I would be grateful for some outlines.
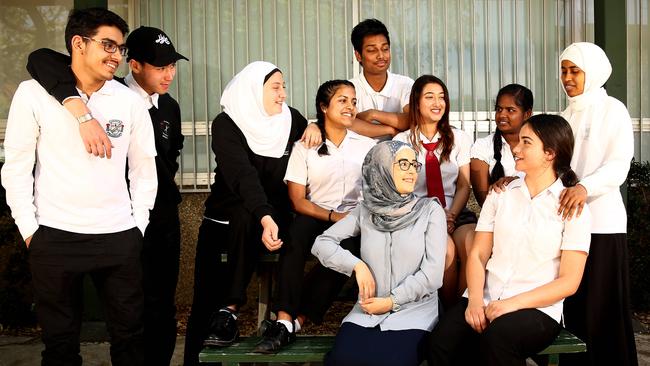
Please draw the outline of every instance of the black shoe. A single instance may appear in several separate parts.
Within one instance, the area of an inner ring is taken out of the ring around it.
[[[263,338],[257,345],[253,352],[258,353],[270,354],[277,353],[282,348],[295,341],[296,337],[294,332],[290,332],[285,325],[276,321],[273,322],[265,321],[260,325],[260,329],[263,329]]]
[[[207,337],[202,344],[205,346],[213,346],[224,347],[229,346],[236,341],[239,335],[239,331],[237,321],[233,311],[227,308],[223,308],[214,313],[210,321],[209,332]]]

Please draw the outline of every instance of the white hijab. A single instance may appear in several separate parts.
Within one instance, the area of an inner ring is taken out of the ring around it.
[[[582,94],[574,97],[567,96],[569,101],[569,105],[562,115],[574,125],[570,118],[577,112],[579,112],[590,106],[592,106],[600,100],[608,96],[603,86],[610,76],[612,71],[612,67],[604,51],[598,46],[592,43],[586,42],[579,42],[572,44],[565,49],[560,56],[560,69],[562,60],[568,60],[572,62],[582,70],[585,74],[585,84]]]
[[[265,76],[278,67],[271,63],[262,61],[256,61],[249,64],[236,75],[228,84],[223,92],[220,103],[223,109],[243,133],[249,146],[254,153],[258,155],[276,158],[283,156],[287,145],[291,127],[291,113],[287,104],[283,103],[281,113],[271,116],[266,112],[263,103],[263,88]]]

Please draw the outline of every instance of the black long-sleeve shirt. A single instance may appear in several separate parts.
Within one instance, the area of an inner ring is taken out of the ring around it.
[[[254,153],[250,148],[243,133],[225,112],[220,113],[214,120],[212,124],[212,148],[214,152],[217,165],[215,169],[215,181],[211,188],[211,193],[206,202],[206,217],[218,220],[228,221],[233,210],[242,207],[252,214],[258,221],[267,214],[277,219],[279,215],[283,216],[288,215],[291,210],[287,187],[283,180],[291,151],[294,143],[300,138],[307,125],[307,121],[297,110],[290,108],[292,119],[290,133],[283,156],[276,158],[261,156]]]
[[[154,220],[158,217],[175,214],[175,208],[181,201],[181,196],[174,179],[179,167],[177,159],[183,146],[184,137],[181,132],[181,118],[179,104],[168,94],[159,95],[158,108],[152,106],[149,111],[153,126],[157,155],[155,159],[158,179],[158,190],[154,207],[151,211],[150,219]],[[28,58],[27,69],[31,76],[45,89],[61,103],[68,97],[79,96],[76,87],[76,79],[69,66],[71,62],[70,56],[48,49],[40,49],[31,53]],[[123,78],[114,78],[126,86]]]

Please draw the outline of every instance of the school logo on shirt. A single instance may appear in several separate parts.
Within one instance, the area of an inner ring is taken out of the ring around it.
[[[108,136],[111,137],[116,138],[121,136],[124,128],[123,122],[119,120],[109,120],[109,121],[106,125],[106,131]]]

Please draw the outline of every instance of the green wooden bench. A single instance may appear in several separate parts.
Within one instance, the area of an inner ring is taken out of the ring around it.
[[[260,362],[287,363],[321,362],[333,345],[334,336],[299,336],[296,341],[277,354],[258,354],[252,352],[260,337],[248,337],[242,338],[231,346],[226,348],[204,348],[200,354],[199,359],[201,363],[212,363],[221,362],[223,366],[235,366],[242,362],[256,363]],[[564,329],[551,345],[539,353],[549,355],[550,364],[557,364],[559,354],[566,353],[578,353],[586,351],[586,344]]]

